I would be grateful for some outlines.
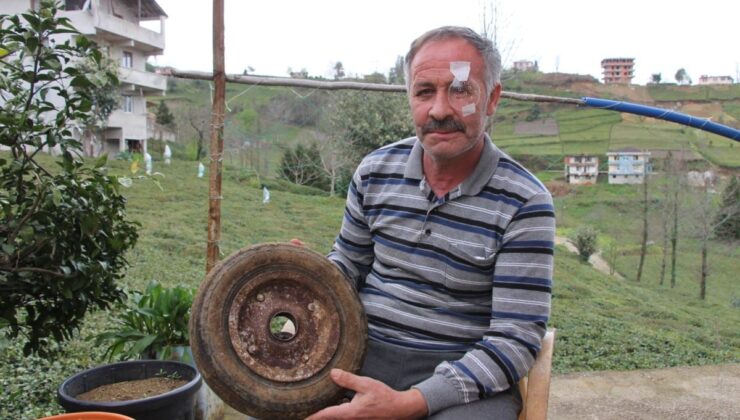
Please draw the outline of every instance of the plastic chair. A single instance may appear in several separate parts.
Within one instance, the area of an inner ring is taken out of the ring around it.
[[[547,419],[549,396],[549,392],[551,377],[551,366],[555,337],[556,329],[548,329],[542,341],[542,346],[535,363],[526,377],[522,378],[518,384],[523,404],[518,420],[543,420]]]

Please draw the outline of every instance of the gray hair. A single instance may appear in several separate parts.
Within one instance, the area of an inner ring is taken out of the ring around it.
[[[486,91],[489,92],[500,82],[501,66],[501,58],[497,49],[489,39],[485,38],[478,34],[470,28],[453,26],[444,26],[429,31],[425,33],[412,42],[409,51],[405,57],[404,66],[404,73],[407,89],[410,93],[410,66],[415,56],[424,44],[431,41],[435,41],[458,38],[465,40],[477,50],[483,59],[484,65],[484,72],[486,87]]]

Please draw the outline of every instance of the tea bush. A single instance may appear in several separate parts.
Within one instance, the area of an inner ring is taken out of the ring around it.
[[[125,199],[119,192],[118,178],[107,175],[105,156],[90,165],[81,161],[82,145],[69,128],[80,123],[85,127],[109,111],[109,92],[118,82],[98,48],[74,29],[66,18],[57,18],[55,2],[44,0],[38,10],[15,15],[0,15],[0,56],[4,57],[0,71],[0,144],[10,149],[10,156],[0,158],[0,298],[0,333],[24,343],[23,354],[48,352],[50,342],[68,340],[80,326],[84,315],[95,308],[106,308],[123,297],[115,282],[122,278],[127,262],[124,256],[137,240],[136,224],[129,221],[125,211]],[[54,168],[44,167],[37,156],[43,150],[57,150],[60,155]],[[55,42],[57,37],[71,35],[70,40]]]

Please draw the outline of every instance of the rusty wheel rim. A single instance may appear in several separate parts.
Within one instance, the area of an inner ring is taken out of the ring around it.
[[[192,309],[190,325],[191,341],[195,362],[208,385],[227,403],[241,412],[260,418],[301,418],[336,402],[343,392],[327,376],[332,367],[357,372],[361,366],[366,349],[367,325],[363,308],[356,294],[339,270],[322,255],[306,249],[287,244],[262,244],[240,250],[224,260],[214,268],[200,287]]]
[[[297,382],[311,377],[324,368],[335,354],[340,334],[339,314],[332,306],[332,301],[311,281],[307,281],[309,273],[301,273],[289,267],[274,267],[269,271],[259,272],[247,280],[234,299],[229,314],[229,333],[232,344],[240,359],[256,373],[269,380],[281,382]],[[289,337],[281,337],[270,329],[272,320],[280,316],[287,317],[296,331]]]

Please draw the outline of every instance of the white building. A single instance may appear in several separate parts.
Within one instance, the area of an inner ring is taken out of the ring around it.
[[[698,84],[701,85],[729,85],[734,83],[734,82],[731,76],[713,76],[703,75],[699,77]]]
[[[582,156],[568,156],[564,159],[565,167],[565,177],[567,182],[571,184],[596,184],[598,176],[598,169],[599,161],[598,157],[581,155]]]
[[[650,152],[641,150],[634,148],[627,148],[616,151],[607,153],[608,161],[608,182],[611,184],[640,184],[644,182],[645,177],[650,171],[650,166],[649,162]]]
[[[532,61],[526,60],[518,60],[520,61],[515,61],[513,64],[513,68],[517,71],[536,71],[537,69],[537,63]]]
[[[149,56],[162,54],[165,46],[165,20],[167,16],[155,0],[61,0],[63,8],[58,15],[68,18],[77,30],[94,41],[115,60],[119,62],[119,80],[121,84],[121,106],[110,115],[102,144],[92,150],[85,151],[96,155],[104,151],[113,155],[119,151],[147,152],[147,120],[146,97],[154,95],[164,95],[166,88],[166,80],[165,76],[145,71],[145,63]],[[21,13],[29,9],[39,7],[39,0],[1,0],[0,5],[0,13],[9,14]],[[145,21],[159,21],[159,31],[144,28],[139,24]]]

